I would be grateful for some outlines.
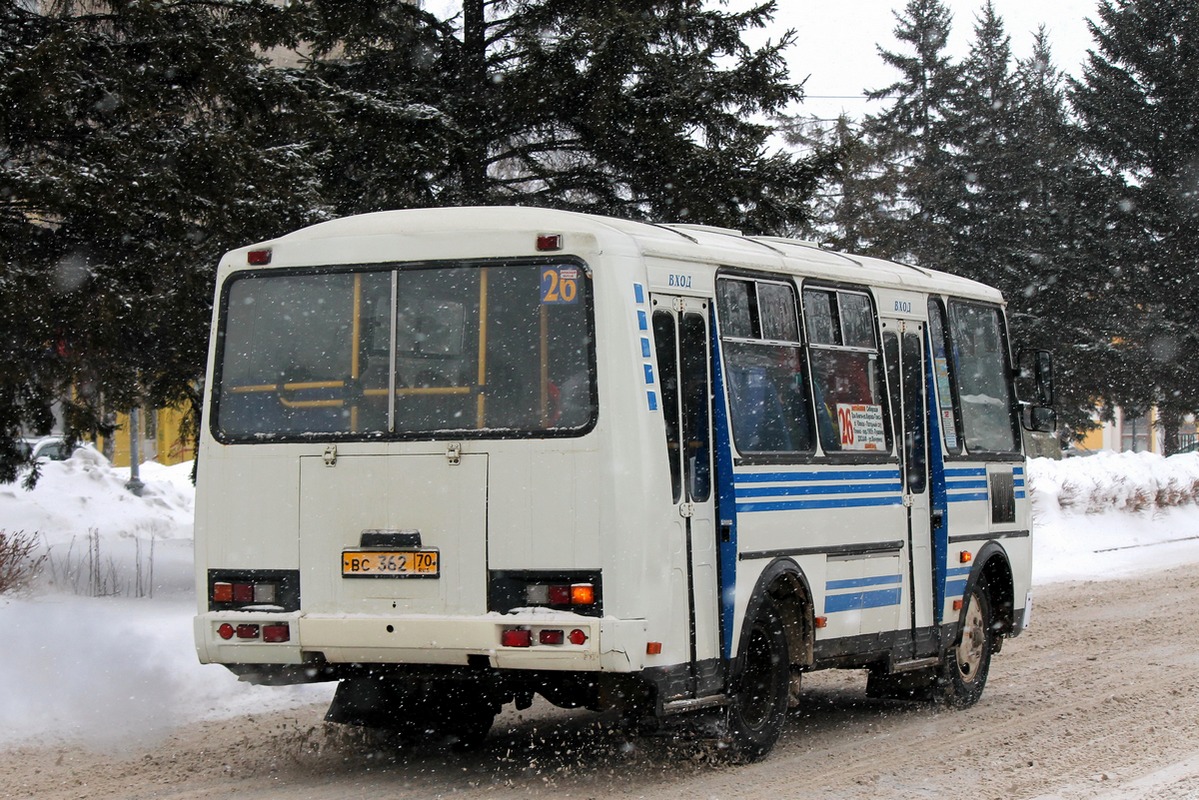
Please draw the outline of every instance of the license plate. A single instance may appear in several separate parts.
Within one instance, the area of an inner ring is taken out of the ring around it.
[[[439,578],[439,552],[435,550],[404,550],[402,551],[342,551],[342,577]]]

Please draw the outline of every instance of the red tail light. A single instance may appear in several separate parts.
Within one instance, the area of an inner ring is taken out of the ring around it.
[[[285,622],[281,624],[276,624],[264,625],[262,628],[262,638],[264,642],[277,643],[288,642],[290,638],[289,627]]]
[[[236,634],[239,639],[256,639],[259,635],[259,625],[255,624],[239,624],[236,629]]]
[[[539,631],[539,643],[543,645],[561,645],[565,639],[563,630],[549,629]]]
[[[220,637],[225,640],[232,639],[235,633],[234,627],[229,623],[223,623],[218,627],[217,632]]]
[[[588,637],[584,631],[580,629],[575,629],[570,632],[568,639],[572,645],[582,645],[586,643]]]
[[[532,644],[532,632],[528,629],[523,629],[515,628],[503,630],[501,636],[501,645],[505,647],[530,647]]]

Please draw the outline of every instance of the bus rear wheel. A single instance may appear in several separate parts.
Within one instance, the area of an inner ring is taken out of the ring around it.
[[[730,760],[746,763],[758,760],[770,752],[779,737],[785,718],[788,705],[790,674],[787,641],[781,617],[774,602],[768,598],[749,625],[738,671],[734,677],[722,743]]]
[[[978,702],[984,690],[995,645],[995,630],[989,595],[985,583],[980,582],[966,595],[960,628],[960,637],[956,645],[950,649],[946,656],[939,682],[940,687],[939,698],[948,705],[959,708],[967,708]]]

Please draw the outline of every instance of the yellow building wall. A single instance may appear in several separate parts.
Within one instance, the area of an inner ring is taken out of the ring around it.
[[[1104,430],[1102,426],[1088,431],[1078,445],[1081,450],[1094,452],[1104,449]]]
[[[153,460],[166,466],[193,460],[195,454],[193,445],[182,436],[181,431],[184,414],[176,409],[168,408],[139,412],[139,427],[142,434],[140,455],[142,461]],[[117,414],[116,420],[117,426],[111,441],[112,452],[111,461],[114,466],[130,467],[131,442],[129,432],[129,414]],[[154,438],[145,437],[146,430],[146,414],[154,414]],[[107,452],[108,441],[103,436],[96,445],[103,452]]]

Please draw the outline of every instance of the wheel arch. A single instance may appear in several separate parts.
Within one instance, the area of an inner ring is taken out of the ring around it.
[[[1013,573],[1008,555],[1002,546],[996,541],[990,541],[983,546],[975,558],[976,566],[972,573],[966,590],[967,594],[981,583],[986,586],[997,634],[1011,633],[1014,626],[1014,584]]]
[[[754,619],[768,598],[773,601],[781,616],[787,640],[789,657],[793,665],[807,666],[814,662],[814,611],[813,598],[806,575],[795,561],[786,557],[774,559],[761,573],[750,596],[738,639],[738,650],[733,662],[738,665],[746,647],[749,625],[744,623]]]

